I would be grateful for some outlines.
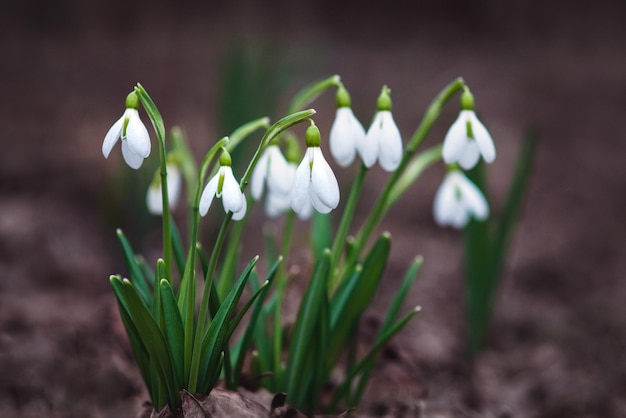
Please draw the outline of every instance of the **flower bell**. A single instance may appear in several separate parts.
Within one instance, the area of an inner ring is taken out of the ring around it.
[[[393,118],[391,111],[392,104],[390,94],[390,89],[386,86],[384,86],[377,100],[377,111],[367,132],[365,140],[361,142],[359,150],[363,162],[368,168],[374,165],[377,159],[383,169],[390,172],[396,169],[399,165],[402,158],[402,140],[400,132]]]
[[[337,207],[339,202],[340,196],[338,183],[332,170],[323,155],[320,146],[320,135],[319,130],[313,122],[307,129],[305,134],[307,147],[304,157],[298,167],[295,176],[291,189],[291,207],[301,218],[310,215],[309,205],[319,212],[324,214],[329,212]]]
[[[181,192],[182,186],[182,174],[176,160],[168,158],[166,165],[167,169],[167,178],[168,202],[170,209],[175,208]],[[161,184],[162,186],[160,171],[157,170],[147,192],[146,199],[147,207],[149,212],[155,215],[161,215],[163,212],[162,195]]]
[[[359,145],[365,140],[366,134],[365,130],[360,122],[353,113],[351,106],[351,99],[347,90],[342,85],[338,88],[336,97],[337,105],[337,109],[335,119],[331,127],[329,138],[330,150],[331,154],[335,160],[340,166],[345,167],[352,163],[356,155]]]
[[[140,118],[138,111],[139,98],[133,90],[126,98],[126,109],[121,118],[114,123],[105,136],[102,146],[102,153],[106,159],[120,137],[122,141],[122,152],[124,159],[129,166],[134,169],[140,168],[144,159],[149,156],[151,149],[151,144],[148,131]]]
[[[465,227],[469,220],[470,216],[480,220],[486,219],[489,213],[488,203],[479,188],[473,183],[458,169],[453,169],[447,173],[435,196],[433,210],[435,221],[441,226],[449,225],[458,229]]]
[[[199,204],[199,214],[204,217],[207,213],[214,197],[221,198],[225,212],[233,212],[232,220],[240,220],[245,216],[247,205],[245,196],[241,190],[240,186],[234,176],[231,165],[232,161],[228,152],[224,150],[219,158],[220,167],[217,173],[209,180],[202,193]]]
[[[461,110],[459,115],[450,127],[444,138],[442,153],[443,159],[447,164],[458,163],[463,169],[467,170],[473,168],[478,162],[481,156],[485,162],[490,163],[494,161],[496,156],[496,150],[491,135],[485,127],[477,117],[474,111],[474,98],[468,88],[463,93],[461,99]]]
[[[271,218],[276,218],[290,209],[290,194],[291,184],[296,172],[297,165],[293,163],[288,162],[278,145],[270,145],[264,151],[257,163],[252,173],[250,185],[251,194],[254,199],[258,201],[262,197],[264,190],[267,190],[265,204],[265,212]]]

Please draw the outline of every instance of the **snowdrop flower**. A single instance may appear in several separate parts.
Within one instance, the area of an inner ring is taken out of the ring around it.
[[[486,199],[478,187],[473,183],[459,170],[454,169],[448,172],[445,178],[436,193],[433,207],[434,217],[437,223],[441,226],[449,225],[458,229],[463,228],[468,223],[470,215],[477,219],[482,220],[486,219],[489,213],[489,208]]]
[[[168,204],[172,210],[176,205],[180,195],[182,187],[182,174],[176,162],[172,161],[168,161],[166,165],[167,167]],[[163,212],[161,182],[160,170],[157,170],[147,192],[146,201],[149,212],[155,215],[161,215]]]
[[[306,139],[307,149],[303,159],[296,171],[295,177],[291,189],[291,206],[294,211],[303,218],[307,215],[311,204],[320,213],[328,213],[338,206],[340,196],[339,191],[338,183],[332,170],[323,155],[320,146],[320,135],[319,130],[313,123],[306,129]]]
[[[215,197],[221,198],[225,212],[233,212],[232,220],[241,220],[245,215],[247,207],[246,199],[241,189],[239,184],[235,178],[231,166],[231,156],[224,150],[220,158],[220,167],[217,174],[211,178],[205,187],[202,193],[199,204],[199,212],[202,217],[206,215],[212,202]]]
[[[258,201],[262,196],[265,186],[273,192],[288,195],[290,190],[293,175],[289,175],[289,164],[283,154],[278,145],[271,145],[266,148],[256,164],[251,176],[250,188],[252,197]]]
[[[107,158],[120,137],[122,141],[122,152],[124,159],[129,166],[134,169],[140,168],[144,159],[149,156],[151,149],[151,144],[148,131],[140,118],[138,111],[139,100],[136,93],[133,91],[126,97],[126,109],[121,118],[114,123],[105,136],[102,146],[102,152],[105,158]]]
[[[450,127],[444,139],[442,153],[444,161],[448,164],[457,163],[463,168],[467,170],[473,168],[478,162],[481,155],[485,162],[490,163],[494,161],[496,156],[495,147],[491,135],[477,117],[474,111],[474,98],[469,90],[465,90],[461,99],[461,111],[458,117]]]
[[[365,139],[366,135],[365,130],[360,122],[353,113],[351,106],[351,100],[348,91],[341,85],[336,94],[337,106],[336,115],[329,134],[330,151],[335,160],[340,166],[345,167],[352,163],[356,155],[358,147]]]
[[[383,169],[390,172],[397,168],[402,158],[402,140],[400,132],[393,118],[391,111],[391,106],[390,89],[385,85],[377,101],[377,111],[367,132],[365,140],[360,143],[359,151],[363,162],[368,168],[374,165],[377,159]]]

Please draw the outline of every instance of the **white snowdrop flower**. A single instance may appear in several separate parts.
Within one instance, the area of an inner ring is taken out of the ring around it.
[[[319,129],[313,124],[306,130],[306,137],[307,149],[303,159],[296,171],[295,177],[291,189],[291,207],[298,214],[302,216],[306,215],[310,204],[320,213],[328,213],[338,206],[340,196],[338,183],[332,170],[323,155],[320,146],[320,138]]]
[[[368,130],[364,141],[362,141],[359,148],[359,152],[366,167],[371,167],[378,161],[383,169],[390,172],[396,169],[399,165],[402,158],[403,148],[401,135],[392,115],[391,110],[391,101],[389,88],[385,86],[382,91],[377,102],[377,111]]]
[[[288,163],[278,145],[270,145],[264,151],[257,163],[251,175],[250,186],[251,195],[255,200],[259,200],[262,196],[265,186],[269,189],[276,193],[282,193],[288,197],[293,177],[293,174],[289,175],[290,168]]]
[[[178,201],[182,188],[182,174],[178,166],[175,162],[167,162],[167,169],[168,202],[170,209],[174,209]],[[161,215],[163,212],[161,182],[160,172],[158,169],[148,189],[146,197],[146,201],[149,212],[155,215]]]
[[[102,146],[102,152],[105,158],[107,158],[120,137],[122,141],[122,152],[124,159],[129,166],[134,169],[140,168],[144,159],[149,156],[151,149],[151,144],[148,131],[140,118],[138,111],[138,104],[139,100],[135,92],[131,92],[127,97],[126,102],[126,109],[121,118],[114,123],[105,136]]]
[[[329,136],[330,151],[332,156],[340,166],[345,167],[351,164],[356,156],[357,150],[361,143],[365,140],[366,133],[361,123],[354,114],[351,107],[351,102],[349,94],[343,86],[340,86],[337,92],[337,109],[335,119],[332,124]]]
[[[465,227],[469,220],[470,216],[480,220],[486,219],[489,214],[489,209],[488,204],[484,196],[478,187],[472,182],[459,170],[453,170],[448,172],[442,183],[438,189],[435,196],[433,208],[434,217],[437,223],[441,226],[451,226],[459,229]]]
[[[273,183],[268,183],[268,185],[265,203],[265,212],[268,217],[272,218],[276,218],[285,213],[291,209],[291,198],[290,194],[291,184],[295,176],[297,168],[296,164],[285,161],[285,166],[281,175],[289,185],[286,191],[282,187],[275,187]]]
[[[199,204],[199,212],[201,216],[205,216],[209,209],[214,198],[215,197],[221,198],[225,212],[233,212],[232,220],[240,220],[245,216],[247,205],[245,196],[241,190],[240,186],[234,176],[231,166],[231,157],[225,150],[220,157],[220,167],[217,173],[209,180],[202,193]]]
[[[463,168],[467,170],[473,168],[478,162],[481,156],[485,162],[490,163],[494,161],[496,156],[496,150],[491,135],[482,123],[477,117],[474,111],[474,99],[468,89],[463,94],[461,100],[462,109],[457,118],[450,127],[446,134],[444,139],[442,152],[443,160],[448,164],[457,163]]]

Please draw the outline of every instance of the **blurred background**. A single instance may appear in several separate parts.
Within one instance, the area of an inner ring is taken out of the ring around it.
[[[114,230],[121,226],[138,247],[149,252],[158,249],[158,220],[145,214],[145,189],[153,174],[149,169],[130,173],[116,147],[107,161],[101,155],[101,142],[110,125],[122,115],[125,97],[138,81],[145,86],[162,113],[166,127],[181,126],[199,160],[210,145],[242,123],[263,116],[280,119],[291,96],[305,85],[337,73],[352,95],[354,112],[366,126],[375,112],[375,102],[383,84],[391,87],[394,116],[405,140],[414,132],[428,103],[450,80],[463,76],[476,98],[476,112],[491,132],[499,154],[487,169],[494,215],[501,209],[523,138],[529,128],[538,129],[539,142],[520,219],[514,233],[486,349],[471,363],[465,356],[461,233],[435,226],[431,212],[433,196],[445,172],[441,166],[431,168],[382,223],[394,239],[388,282],[372,308],[372,322],[379,306],[385,307],[412,256],[423,255],[426,263],[408,301],[424,310],[393,342],[371,382],[374,389],[363,405],[376,416],[401,416],[402,408],[420,402],[427,413],[453,417],[626,417],[626,284],[624,280],[626,221],[622,199],[626,190],[624,118],[626,110],[626,2],[601,0],[591,3],[479,1],[393,1],[368,5],[355,1],[234,1],[220,2],[25,0],[0,6],[0,317],[0,416],[103,417],[135,417],[146,396],[132,360],[107,277],[124,269]],[[314,103],[316,123],[326,135],[334,116],[334,93],[328,92]],[[440,141],[459,110],[453,98],[425,141],[430,146]],[[381,170],[369,176],[363,212],[386,176]],[[346,186],[353,172],[349,169],[337,174]],[[252,218],[260,228],[264,220],[259,207]],[[156,167],[156,151],[145,167]]]

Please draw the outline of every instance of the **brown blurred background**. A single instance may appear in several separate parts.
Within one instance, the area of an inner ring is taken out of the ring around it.
[[[421,253],[427,260],[409,302],[423,306],[423,314],[400,335],[372,383],[377,388],[363,406],[390,415],[395,407],[375,397],[390,392],[399,403],[424,402],[445,416],[524,417],[626,417],[626,285],[624,280],[626,221],[622,200],[626,189],[624,117],[626,110],[626,2],[610,2],[401,1],[367,4],[355,1],[234,1],[217,3],[197,1],[34,1],[6,2],[0,6],[0,142],[0,292],[0,416],[109,417],[135,416],[145,396],[121,329],[107,276],[124,270],[114,231],[122,226],[139,248],[154,252],[159,223],[145,213],[143,192],[152,174],[148,169],[135,173],[124,166],[118,148],[107,161],[100,152],[103,135],[123,111],[124,97],[140,81],[159,107],[168,128],[180,125],[200,158],[215,140],[231,132],[238,124],[261,116],[280,117],[290,96],[306,84],[337,73],[351,93],[355,114],[367,125],[383,83],[391,87],[395,118],[405,139],[413,133],[429,101],[452,79],[462,75],[476,96],[478,115],[494,136],[499,158],[488,168],[493,213],[500,211],[524,134],[530,126],[539,131],[539,144],[527,195],[508,258],[488,347],[469,371],[464,354],[464,304],[461,272],[462,242],[460,233],[436,227],[431,216],[432,199],[444,170],[433,166],[383,224],[395,237],[390,272],[403,272],[413,256]],[[333,94],[325,94],[313,105],[321,132],[328,132],[334,113]],[[425,142],[439,142],[459,109],[455,98],[446,108]],[[371,314],[386,306],[398,281],[392,273]],[[374,194],[386,174],[376,171],[367,185]],[[252,221],[264,222],[259,207]],[[351,170],[338,174],[347,184]],[[156,151],[145,167],[155,166]]]

